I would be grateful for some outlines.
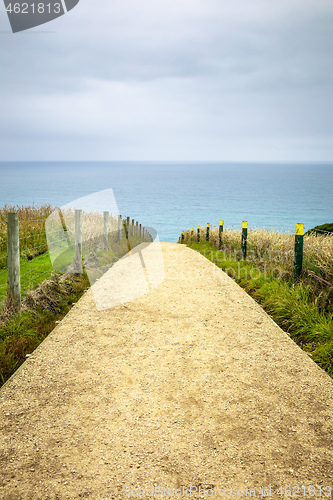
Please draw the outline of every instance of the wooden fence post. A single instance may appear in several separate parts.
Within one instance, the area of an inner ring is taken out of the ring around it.
[[[122,227],[121,229],[122,220],[122,216],[120,215],[118,215],[118,242],[121,243],[121,233]]]
[[[82,272],[82,210],[75,210],[75,244],[74,267],[74,273],[79,274],[83,273]]]
[[[109,217],[110,223],[110,227],[112,235],[113,238],[113,216],[112,212],[110,212]]]
[[[303,255],[303,251],[304,229],[304,224],[300,223],[296,223],[295,242],[294,258],[293,275],[293,279],[294,285],[298,280],[302,271]]]
[[[19,313],[21,309],[21,301],[20,278],[20,258],[19,235],[19,224],[18,213],[7,213],[7,256],[8,278],[8,290],[13,302],[17,313]]]
[[[201,242],[200,241],[200,225],[198,225],[197,230],[197,243]]]
[[[139,227],[139,235],[141,239],[142,233],[142,226],[140,222]]]
[[[222,243],[223,243],[222,239],[223,231],[223,227],[224,221],[222,220],[220,220],[219,231],[219,250],[223,249],[222,248]]]
[[[107,251],[108,249],[108,244],[109,236],[108,238],[109,230],[109,213],[108,211],[104,211],[103,213],[104,227],[104,233],[105,247]]]
[[[206,236],[206,241],[209,241],[210,223],[207,223]]]
[[[242,230],[241,247],[241,251],[242,259],[245,260],[246,260],[247,248],[247,236],[248,228],[247,230],[248,224],[248,222],[247,221],[243,221],[242,224]]]
[[[129,254],[131,252],[131,248],[129,238],[128,231],[128,227],[125,221],[124,220],[123,224],[125,235],[126,240],[128,249]]]
[[[132,220],[132,236],[134,236],[135,226],[135,222],[133,218]]]

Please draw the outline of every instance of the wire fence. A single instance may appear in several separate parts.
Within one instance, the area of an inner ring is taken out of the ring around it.
[[[56,209],[46,217],[37,219],[25,217],[19,220],[17,213],[9,212],[7,222],[1,221],[0,234],[0,302],[10,293],[20,309],[21,298],[29,292],[35,290],[42,281],[50,277],[54,270],[60,273],[71,272],[80,274],[83,270],[82,262],[91,273],[93,279],[102,274],[117,260],[139,243],[145,241],[153,241],[148,231],[132,219],[122,220],[121,216],[112,216],[109,212],[99,213],[84,212],[80,210],[67,210],[66,212]],[[7,241],[10,242],[7,250]]]
[[[19,221],[20,275],[21,285],[23,294],[30,288],[34,288],[41,280],[46,278],[51,275],[52,270],[47,253],[47,245],[45,227],[45,219],[23,219]],[[0,300],[4,298],[8,290],[8,273],[7,238],[7,223],[2,222],[0,229],[1,238],[0,257]]]
[[[19,228],[20,234],[19,243],[20,247],[21,289],[24,294],[28,289],[32,289],[39,283],[50,276],[52,270],[49,257],[47,251],[47,237],[45,229],[45,219],[37,219],[33,220],[26,220],[20,221]]]

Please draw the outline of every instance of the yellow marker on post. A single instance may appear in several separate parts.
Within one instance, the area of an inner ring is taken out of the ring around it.
[[[302,223],[297,223],[296,226],[296,233],[294,234],[302,236],[304,235],[304,224]]]
[[[247,233],[248,223],[247,221],[243,221],[242,224],[242,230],[241,245],[241,249],[242,259],[244,260],[246,259],[247,247]]]
[[[209,235],[210,227],[210,223],[207,223],[206,237],[206,241],[209,241]]]

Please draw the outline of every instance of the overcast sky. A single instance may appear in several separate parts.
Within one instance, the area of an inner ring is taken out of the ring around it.
[[[333,0],[80,0],[79,4],[67,14],[40,27],[12,35],[3,2],[0,6],[1,79],[0,84],[0,160],[212,160],[223,161],[290,160],[333,161]]]

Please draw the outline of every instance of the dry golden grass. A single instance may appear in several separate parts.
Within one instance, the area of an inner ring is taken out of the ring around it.
[[[19,221],[20,247],[20,254],[23,259],[29,260],[48,251],[48,243],[54,246],[59,245],[65,240],[63,229],[66,229],[66,234],[71,244],[74,244],[75,228],[75,214],[74,210],[68,210],[60,212],[60,210],[49,205],[35,206],[12,206],[6,205],[0,209],[0,269],[4,269],[6,265],[7,237],[7,213],[12,212],[18,213]],[[96,249],[96,243],[98,239],[102,240],[104,224],[103,215],[98,212],[83,212],[83,241],[86,246],[91,244],[94,249]],[[111,238],[118,229],[118,217],[109,217],[109,234]]]
[[[314,235],[304,236],[304,267],[315,272],[333,284],[333,234]]]
[[[55,210],[48,219],[46,225],[48,236],[48,241],[50,248],[55,247],[64,241],[64,236],[63,229],[66,229],[66,236],[71,244],[74,245],[75,237],[75,211],[71,209],[63,211]],[[103,214],[96,212],[82,212],[82,225],[83,247],[86,252],[90,246],[92,251],[104,246],[104,221]],[[118,217],[112,216],[114,217],[109,216],[108,227],[109,239],[112,241],[118,234]],[[124,230],[123,226],[124,220],[122,220],[121,230],[122,234],[124,238]]]
[[[21,253],[29,259],[47,251],[45,224],[46,220],[51,214],[55,225],[49,224],[50,232],[62,229],[60,221],[58,209],[54,208],[50,205],[37,206],[12,206],[6,205],[0,209],[0,252],[6,252],[7,244],[7,213],[12,212],[18,213],[20,238]],[[87,213],[83,212],[83,226],[84,236],[87,240],[92,239],[100,235],[103,228],[103,215],[97,212]],[[67,230],[69,236],[74,236],[75,230],[75,218],[73,210],[66,210],[63,214]],[[109,218],[109,231],[113,232],[118,226],[117,218]]]
[[[295,235],[285,232],[281,233],[273,230],[257,229],[249,229],[247,240],[247,261],[251,262],[268,264],[272,267],[277,267],[291,273],[293,267]],[[314,272],[325,279],[333,283],[333,234],[329,234],[315,235],[304,235],[304,244],[303,267]],[[223,229],[223,243],[222,250],[233,258],[241,259],[241,230]],[[213,228],[210,232],[210,241],[213,247],[218,248],[219,244],[219,233],[218,228]],[[200,242],[206,241],[206,227],[202,227],[200,231]],[[191,230],[185,231],[185,242],[191,240]],[[192,237],[192,241],[197,241],[197,233],[195,229]]]
[[[6,205],[0,209],[0,255],[6,252],[7,246],[7,213],[12,212],[18,213],[19,221],[19,230],[20,238],[21,256],[30,259],[47,251],[45,228],[45,221],[53,209],[50,205],[34,206],[17,206],[19,205],[12,206]]]

